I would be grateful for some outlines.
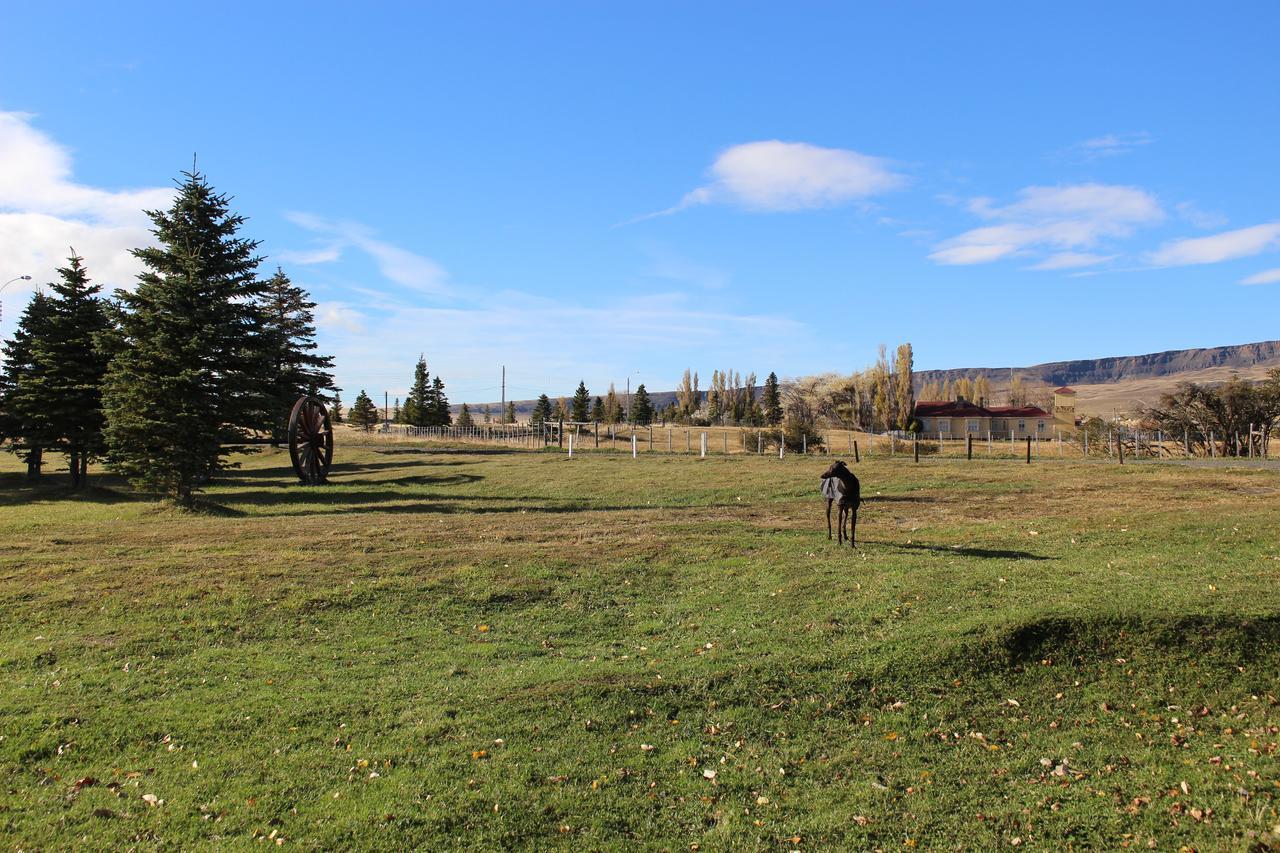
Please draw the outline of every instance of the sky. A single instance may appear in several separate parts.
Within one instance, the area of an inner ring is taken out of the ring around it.
[[[144,209],[164,206],[191,159],[248,219],[244,233],[262,241],[265,275],[279,265],[314,296],[320,348],[333,355],[345,400],[361,389],[403,397],[420,352],[456,402],[497,400],[503,364],[509,398],[569,394],[580,379],[601,393],[610,382],[670,390],[685,368],[790,376],[864,368],[882,344],[913,343],[916,369],[1018,365],[1280,338],[1280,3],[1125,3],[395,3],[0,3],[0,282],[25,274],[46,282],[72,246],[105,288],[129,287],[139,268],[128,250],[151,241]],[[31,288],[20,280],[3,292],[0,336],[7,338]]]

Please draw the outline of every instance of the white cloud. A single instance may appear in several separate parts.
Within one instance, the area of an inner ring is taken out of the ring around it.
[[[1200,238],[1190,238],[1167,242],[1151,254],[1151,263],[1156,266],[1177,266],[1216,263],[1255,255],[1271,250],[1280,248],[1280,222],[1271,222]]]
[[[1260,272],[1241,280],[1240,284],[1247,285],[1259,285],[1275,283],[1280,283],[1280,268],[1274,268]]]
[[[395,283],[435,296],[447,296],[453,293],[446,271],[433,260],[377,238],[373,230],[364,225],[347,221],[333,220],[305,212],[290,212],[285,215],[288,220],[307,230],[325,235],[330,239],[323,247],[310,250],[286,250],[278,253],[280,259],[299,264],[331,263],[340,259],[344,250],[350,247],[363,251],[373,259],[384,276]]]
[[[720,154],[709,169],[710,182],[687,193],[680,203],[666,210],[640,217],[645,219],[677,212],[692,207],[715,203],[732,204],[752,211],[787,212],[844,205],[899,188],[905,183],[905,177],[891,170],[889,161],[847,149],[819,147],[805,143],[766,140],[732,146]]]
[[[1000,207],[988,198],[975,198],[968,204],[969,211],[980,217],[1000,223],[970,230],[936,245],[929,258],[939,264],[958,265],[985,263],[1013,256],[1049,250],[1057,253],[1057,261],[1050,257],[1035,268],[1057,269],[1083,265],[1082,261],[1097,263],[1108,258],[1076,251],[1093,248],[1105,240],[1127,237],[1137,228],[1162,221],[1164,213],[1156,199],[1145,191],[1135,187],[1092,183],[1052,187],[1029,187],[1020,191],[1018,201]]]
[[[1193,203],[1185,201],[1177,203],[1175,210],[1178,216],[1195,227],[1207,230],[1222,227],[1227,224],[1228,220],[1226,216],[1221,213],[1203,210]]]
[[[1039,263],[1030,268],[1034,270],[1048,271],[1080,268],[1100,264],[1113,259],[1115,255],[1101,255],[1093,253],[1073,252],[1062,252],[1050,256]]]
[[[1138,132],[1112,133],[1086,140],[1073,146],[1072,150],[1078,155],[1088,160],[1098,159],[1127,153],[1139,147],[1151,144],[1154,140],[1150,134],[1144,131]]]
[[[32,115],[15,112],[0,112],[0,273],[6,278],[21,274],[33,275],[32,286],[53,277],[55,268],[63,264],[72,247],[83,256],[91,277],[107,289],[130,285],[141,267],[129,250],[153,244],[149,221],[142,210],[168,207],[175,191],[163,187],[112,191],[74,182],[70,151],[32,126]]]

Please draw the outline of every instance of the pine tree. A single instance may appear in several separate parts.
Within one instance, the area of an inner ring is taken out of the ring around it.
[[[402,415],[406,424],[416,427],[424,427],[432,425],[431,387],[425,355],[421,355],[415,366],[414,376],[409,393],[406,398]]]
[[[596,423],[607,422],[604,407],[604,402],[601,397],[596,396],[592,405],[591,412],[589,418],[592,422]]]
[[[11,339],[3,347],[4,356],[3,371],[0,375],[0,439],[10,439],[9,450],[16,453],[27,465],[27,477],[34,480],[41,476],[44,448],[51,438],[47,414],[39,398],[38,387],[43,380],[41,367],[35,359],[35,343],[46,337],[54,313],[52,299],[39,292],[33,295],[20,318]]]
[[[453,423],[448,400],[444,390],[445,386],[438,374],[432,380],[431,391],[429,400],[431,425],[440,426],[446,426]]]
[[[350,413],[350,422],[354,427],[368,431],[379,421],[377,409],[363,388],[358,394]]]
[[[483,416],[483,423],[488,424],[492,423],[492,416],[490,407],[487,403],[483,408],[482,412]]]
[[[530,422],[533,427],[540,427],[552,418],[552,405],[548,396],[545,393],[540,395],[532,411]]]
[[[570,412],[570,420],[577,422],[587,422],[590,416],[589,408],[590,404],[590,395],[584,381],[580,381],[579,385],[573,396],[572,406]]]
[[[267,416],[271,425],[271,438],[277,443],[283,441],[287,433],[289,413],[299,396],[325,396],[325,392],[336,390],[332,374],[333,357],[316,355],[315,332],[313,310],[316,305],[305,290],[294,285],[281,268],[277,267],[276,273],[266,281],[259,307],[263,323],[261,337],[265,367],[269,377],[270,389]]]
[[[468,405],[464,402],[461,407],[457,421],[457,426],[467,428],[474,426],[474,422],[469,410]],[[485,422],[488,423],[487,419]]]
[[[508,424],[515,424],[517,421],[515,403],[512,401],[507,402],[505,411],[503,417],[503,423]]]
[[[101,343],[109,324],[98,295],[100,287],[91,283],[79,257],[73,253],[66,267],[57,269],[62,280],[49,284],[55,295],[50,301],[51,313],[45,334],[33,340],[34,361],[40,366],[41,380],[37,389],[48,431],[46,446],[67,454],[73,489],[84,484],[90,458],[102,455],[105,449],[103,434],[104,418],[100,389],[110,360]]]
[[[400,404],[400,397],[395,397],[392,413],[391,421],[398,424],[402,422],[402,412]]]
[[[632,401],[631,412],[631,419],[634,424],[642,426],[647,426],[652,423],[654,412],[653,406],[644,384],[642,382],[637,388]]]
[[[769,426],[776,426],[782,422],[783,412],[778,379],[775,372],[771,372],[766,379],[763,391],[761,404],[765,421]]]
[[[343,411],[343,407],[340,394],[335,388],[334,398],[330,407],[329,407],[331,422],[335,424],[344,423]]]
[[[264,374],[263,322],[258,308],[264,285],[257,279],[257,242],[238,235],[245,218],[230,211],[230,197],[216,192],[199,172],[185,173],[172,206],[166,211],[148,211],[158,246],[133,251],[146,268],[133,292],[119,291],[121,349],[113,358],[103,386],[108,462],[138,487],[153,489],[187,504],[198,487],[222,467],[230,445],[244,440],[250,431],[272,426],[264,418],[271,389]]]

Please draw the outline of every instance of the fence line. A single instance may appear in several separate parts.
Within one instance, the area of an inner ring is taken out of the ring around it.
[[[631,452],[635,458],[648,453],[707,456],[764,455],[777,449],[780,459],[788,452],[799,455],[828,456],[847,453],[859,462],[862,456],[909,457],[917,463],[921,457],[1008,459],[1110,460],[1120,464],[1136,460],[1172,460],[1228,458],[1269,460],[1269,436],[1251,427],[1245,434],[1222,437],[1213,434],[1170,436],[1159,430],[1152,431],[1113,426],[1104,435],[1085,432],[1066,434],[1061,429],[1019,437],[994,433],[957,435],[942,433],[923,434],[898,431],[879,433],[855,430],[817,430],[812,446],[804,435],[798,447],[785,447],[780,429],[770,428],[662,425],[642,426],[548,422],[540,425],[518,424],[418,427],[387,423],[372,432],[383,437],[506,446],[515,449],[540,450],[551,446],[564,451],[570,443],[575,452]],[[974,451],[985,443],[985,455]]]

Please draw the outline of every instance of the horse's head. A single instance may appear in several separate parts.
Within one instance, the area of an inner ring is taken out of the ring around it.
[[[820,475],[822,480],[834,477],[841,479],[849,473],[845,462],[838,460],[830,465],[827,470]]]

